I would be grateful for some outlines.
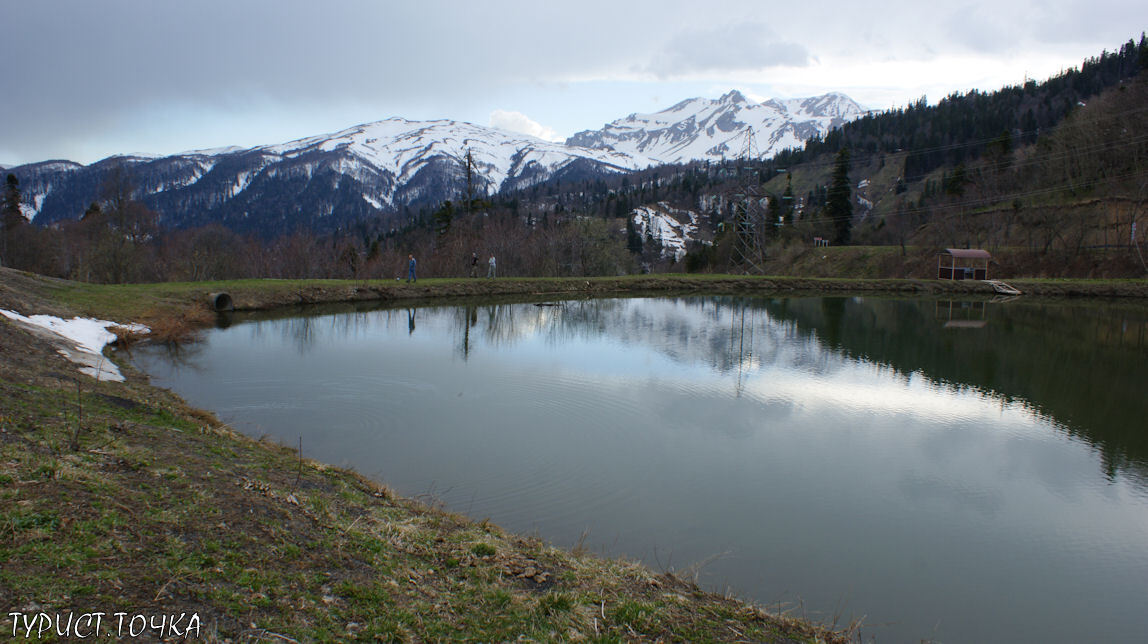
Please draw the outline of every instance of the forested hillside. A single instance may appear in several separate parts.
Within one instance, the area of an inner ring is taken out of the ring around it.
[[[1032,144],[1043,134],[1047,134],[1070,113],[1104,91],[1133,77],[1148,64],[1148,43],[1143,37],[1139,43],[1130,40],[1115,52],[1107,52],[1044,82],[1028,80],[1021,86],[1006,87],[991,93],[972,91],[964,94],[954,93],[930,107],[925,97],[904,108],[869,114],[834,131],[825,137],[810,140],[803,149],[779,154],[774,161],[782,167],[794,166],[848,146],[855,154],[904,153],[904,177],[907,182],[919,181],[937,168],[956,165],[981,157],[1004,135],[1016,146]]]
[[[766,165],[776,176],[766,184],[767,191],[796,190],[797,206],[814,225],[821,214],[823,230],[843,215],[826,213],[823,206],[838,157],[847,153],[852,209],[847,214],[853,242],[871,244],[909,244],[1024,249],[1046,264],[1072,263],[1084,252],[1118,248],[1133,249],[1132,224],[1145,216],[1148,180],[1148,84],[1141,70],[1148,66],[1148,41],[1142,36],[1139,43],[1130,41],[1114,53],[1107,52],[1042,83],[1031,81],[991,93],[973,92],[947,97],[932,107],[921,101],[903,109],[869,115],[795,150],[778,155]],[[1142,222],[1135,239],[1144,240]]]

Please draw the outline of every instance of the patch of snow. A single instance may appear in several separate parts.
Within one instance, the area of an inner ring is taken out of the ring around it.
[[[138,152],[136,153],[117,154],[108,157],[102,161],[116,160],[131,163],[141,163],[148,162],[164,158],[165,155],[153,153]]]
[[[661,257],[673,256],[674,261],[680,261],[687,254],[686,246],[689,241],[694,240],[698,230],[698,214],[692,211],[682,210],[670,207],[666,202],[660,202],[655,206],[642,206],[634,209],[631,214],[634,223],[643,239],[651,238],[661,244]]]
[[[250,183],[252,178],[253,172],[245,171],[241,171],[236,177],[235,183],[230,188],[228,197],[234,197],[244,190]]]
[[[363,193],[361,197],[373,207],[379,210],[383,210],[385,206],[383,203],[369,195]]]
[[[215,148],[191,150],[180,153],[172,156],[219,156],[244,151],[245,149],[238,146],[228,146]]]
[[[76,317],[69,320],[47,315],[24,316],[13,311],[0,309],[0,314],[25,327],[47,333],[55,342],[58,352],[72,362],[81,365],[80,372],[102,381],[111,381],[122,382],[124,378],[116,365],[101,354],[104,346],[116,339],[115,334],[110,331],[109,327],[118,326],[137,332],[147,332],[149,328],[137,324],[121,325],[117,323],[103,320]]]
[[[36,171],[41,172],[71,172],[84,167],[79,164],[69,161],[50,161],[37,164],[33,166]]]

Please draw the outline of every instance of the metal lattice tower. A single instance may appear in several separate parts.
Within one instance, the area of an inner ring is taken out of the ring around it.
[[[764,258],[762,232],[765,217],[761,204],[762,197],[756,165],[759,157],[753,127],[747,127],[741,152],[737,160],[738,186],[731,199],[733,213],[735,238],[733,262],[747,272],[763,273],[760,264]]]

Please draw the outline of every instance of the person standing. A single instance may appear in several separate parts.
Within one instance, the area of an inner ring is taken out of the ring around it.
[[[496,278],[496,261],[495,256],[491,255],[488,262],[488,278]]]
[[[409,254],[408,259],[408,277],[407,282],[417,282],[416,271],[416,260],[413,256],[413,254]]]
[[[470,271],[470,277],[473,278],[477,277],[477,266],[479,259],[476,252],[472,252],[472,255]]]

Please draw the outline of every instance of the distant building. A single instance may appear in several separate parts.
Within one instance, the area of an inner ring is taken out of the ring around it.
[[[988,280],[988,264],[991,258],[991,254],[985,250],[975,249],[950,249],[945,250],[939,254],[938,263],[938,279],[961,280],[969,279],[974,280]]]

